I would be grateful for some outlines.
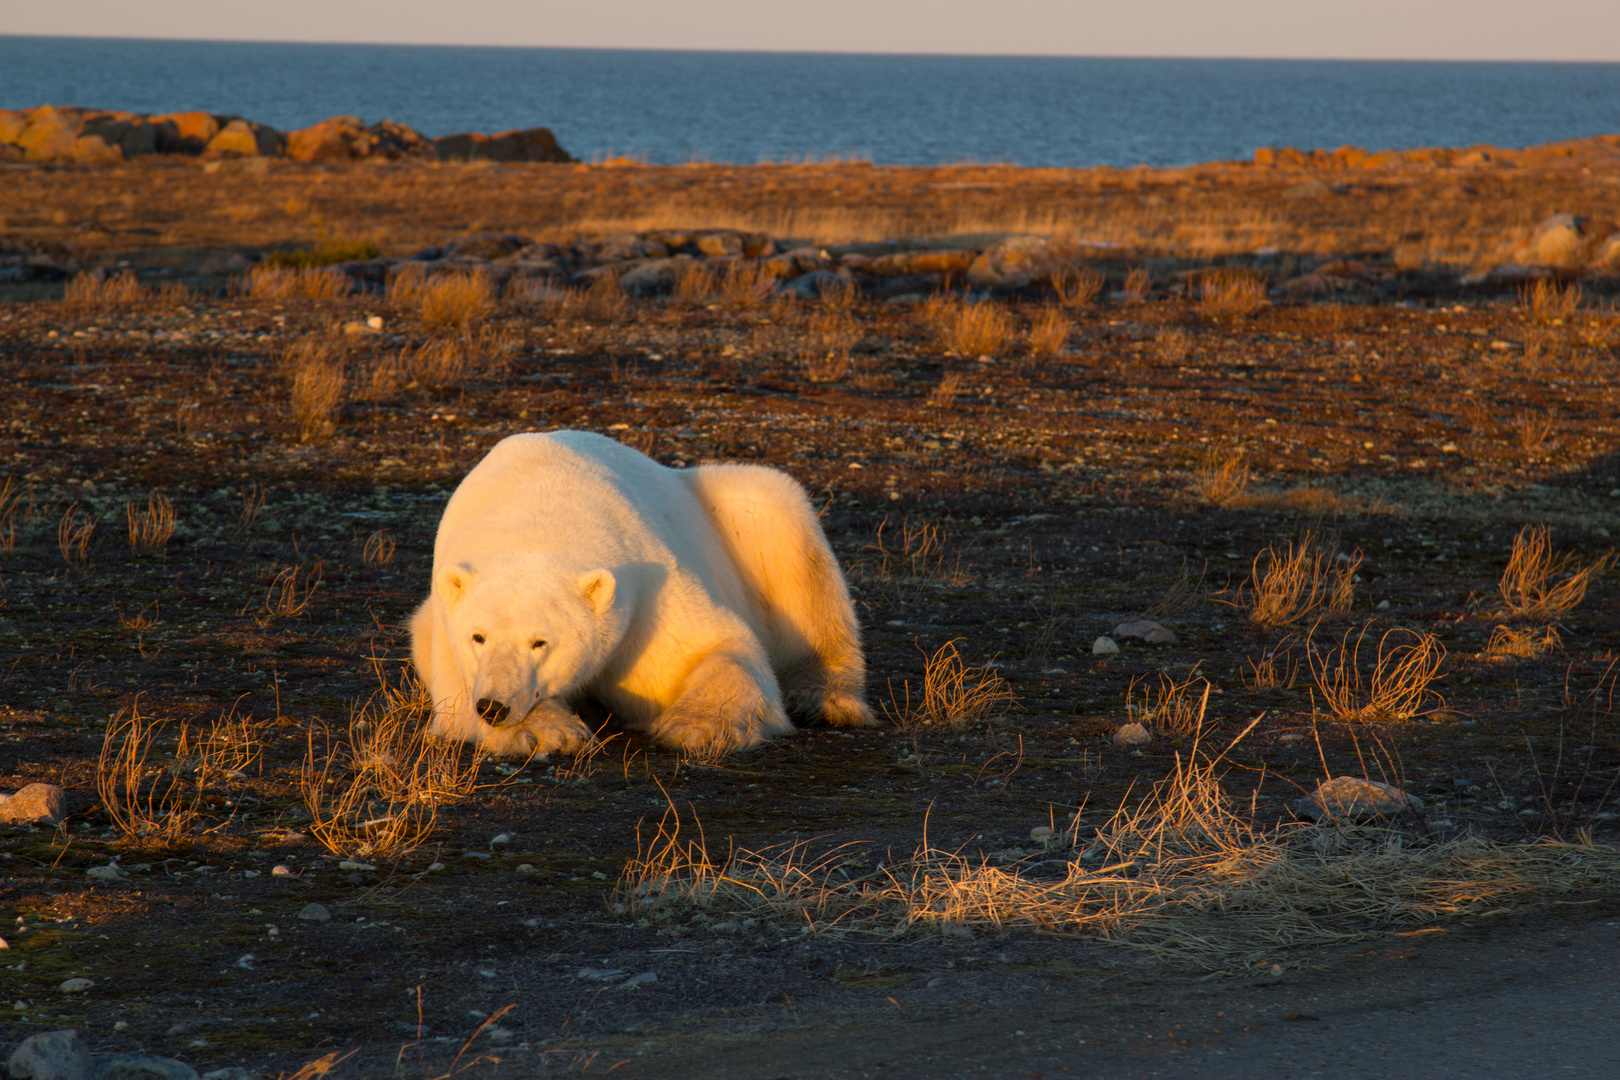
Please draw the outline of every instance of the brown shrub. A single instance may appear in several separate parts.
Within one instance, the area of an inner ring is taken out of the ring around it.
[[[1555,319],[1568,320],[1576,314],[1582,299],[1581,286],[1577,283],[1562,286],[1551,280],[1538,280],[1520,289],[1520,307],[1534,319],[1543,322],[1550,322]]]
[[[434,276],[421,282],[407,285],[407,291],[414,292],[420,319],[426,326],[464,329],[474,322],[487,316],[494,309],[495,287],[489,276],[483,273],[458,271]]]
[[[923,319],[944,349],[962,356],[996,355],[1003,350],[1012,332],[1012,319],[1000,306],[990,302],[970,304],[954,299],[935,296],[923,306]]]
[[[1267,304],[1265,280],[1251,273],[1233,269],[1220,269],[1205,275],[1201,282],[1198,306],[1201,313],[1210,317],[1242,318],[1253,314]]]
[[[1100,294],[1105,284],[1104,276],[1088,266],[1067,265],[1059,268],[1053,275],[1052,284],[1061,304],[1070,307],[1083,307],[1092,304]]]

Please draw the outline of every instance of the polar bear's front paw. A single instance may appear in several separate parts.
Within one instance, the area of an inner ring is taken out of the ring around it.
[[[532,752],[535,756],[543,758],[553,753],[576,754],[594,743],[594,736],[579,716],[566,706],[554,699],[546,699],[535,706],[524,719],[519,728],[534,740]]]

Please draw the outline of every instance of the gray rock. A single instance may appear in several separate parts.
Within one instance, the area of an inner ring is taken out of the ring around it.
[[[1113,632],[1115,638],[1135,638],[1149,644],[1179,645],[1179,639],[1173,632],[1156,622],[1143,619],[1126,621],[1116,627]]]
[[[203,1074],[199,1080],[251,1080],[251,1075],[242,1067],[226,1067]],[[413,1034],[415,1030],[415,1025],[410,1025]],[[423,1033],[426,1034],[427,1029],[423,1027]]]
[[[25,786],[0,804],[0,822],[18,824],[43,824],[56,825],[67,816],[67,800],[65,791],[57,785],[45,783],[35,783]]]
[[[854,286],[848,280],[834,273],[823,270],[815,270],[794,278],[785,288],[784,292],[799,299],[818,300]]]
[[[105,881],[114,881],[121,880],[126,876],[116,864],[111,863],[101,866],[92,867],[86,870],[87,876],[93,879]]]
[[[94,1080],[95,1074],[91,1056],[85,1043],[73,1029],[37,1034],[23,1041],[12,1054],[8,1062],[8,1070],[13,1080]]]
[[[1095,641],[1092,649],[1093,655],[1102,656],[1109,656],[1118,655],[1121,651],[1117,643],[1111,638],[1107,636],[1099,636]]]
[[[1121,726],[1114,734],[1111,740],[1117,745],[1123,747],[1130,747],[1144,745],[1153,741],[1150,733],[1142,724],[1133,722]]]
[[[1326,781],[1297,805],[1299,813],[1314,820],[1356,821],[1423,809],[1422,801],[1391,785],[1349,776],[1339,776]]]
[[[132,1053],[100,1054],[93,1056],[95,1080],[200,1080],[198,1073],[190,1066],[177,1060],[155,1055]]]
[[[685,267],[695,262],[689,255],[678,255],[673,257],[652,259],[643,262],[618,277],[619,288],[628,295],[645,296],[668,292],[674,287]]]
[[[331,918],[329,910],[325,906],[318,903],[310,902],[300,912],[298,917],[302,920],[321,922],[327,921]]]

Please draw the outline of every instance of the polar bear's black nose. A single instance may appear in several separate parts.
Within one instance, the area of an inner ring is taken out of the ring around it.
[[[505,721],[510,714],[510,707],[503,703],[490,698],[482,698],[477,701],[476,706],[478,714],[485,722],[497,725]]]

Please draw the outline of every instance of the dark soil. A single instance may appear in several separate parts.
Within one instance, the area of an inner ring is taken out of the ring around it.
[[[1506,301],[1464,311],[1395,306],[1276,308],[1234,324],[1170,303],[1092,308],[1059,358],[1021,360],[1012,346],[990,363],[942,355],[913,309],[861,305],[853,376],[811,384],[779,352],[803,315],[637,305],[598,322],[503,308],[491,321],[520,342],[510,362],[447,389],[352,395],[330,440],[299,444],[279,360],[289,343],[376,311],[388,330],[350,337],[352,371],[423,336],[408,314],[377,305],[202,300],[186,307],[73,310],[54,302],[0,304],[0,363],[6,375],[0,458],[24,494],[13,551],[0,556],[0,788],[47,780],[71,789],[75,814],[61,830],[14,828],[2,834],[9,1038],[77,1026],[98,1050],[144,1050],[273,1076],[329,1051],[361,1050],[346,1075],[382,1075],[405,1043],[406,1075],[434,1075],[486,1017],[511,1004],[461,1062],[492,1053],[476,1073],[590,1070],[652,1076],[654,1063],[853,1024],[871,1040],[890,1022],[1001,1014],[1122,986],[1142,1008],[1174,1009],[1196,974],[1115,946],[1019,931],[973,937],[804,937],[795,926],[636,928],[609,908],[614,882],[668,796],[701,819],[710,848],[858,841],[903,857],[923,839],[1009,864],[1032,853],[1030,828],[1082,818],[1090,828],[1169,771],[1185,740],[1163,736],[1137,752],[1111,745],[1133,680],[1198,672],[1213,682],[1205,737],[1220,746],[1259,720],[1230,756],[1229,791],[1267,823],[1281,820],[1326,771],[1395,779],[1427,801],[1416,835],[1616,839],[1612,793],[1620,752],[1612,711],[1620,600],[1609,575],[1560,623],[1561,647],[1535,660],[1483,656],[1502,611],[1496,583],[1520,526],[1547,522],[1558,548],[1595,560],[1620,528],[1620,378],[1606,314],[1543,326]],[[350,871],[301,832],[300,770],[311,740],[342,739],[353,710],[406,663],[402,621],[425,594],[437,516],[458,479],[503,435],[558,426],[604,430],[673,465],[732,458],[785,468],[810,490],[857,591],[877,705],[917,692],[925,654],[953,638],[971,664],[996,663],[1022,703],[965,731],[813,731],[720,764],[698,764],[622,735],[590,764],[538,763],[443,809],[429,845],[370,871]],[[1448,651],[1436,712],[1397,724],[1342,724],[1315,714],[1302,640],[1310,624],[1267,630],[1246,622],[1238,592],[1258,551],[1307,531],[1364,556],[1353,612],[1322,624],[1317,643],[1368,623],[1436,633]],[[198,725],[231,711],[266,722],[261,759],[211,793],[207,835],[167,850],[123,846],[98,801],[97,759],[108,718],[137,704],[146,715]],[[1201,454],[1237,442],[1258,472],[1246,501],[1219,509],[1189,490]],[[125,541],[125,502],[171,497],[180,526],[164,552],[132,555]],[[1150,610],[1181,642],[1093,657],[1093,639]],[[266,590],[286,567],[318,572],[320,584],[302,615],[271,615]],[[1250,662],[1289,639],[1300,671],[1292,688],[1249,689]],[[72,503],[100,518],[86,563],[63,559],[57,525]],[[1257,975],[1351,968],[1343,950],[1285,952]],[[657,983],[629,990],[576,977],[588,966],[656,973]],[[924,524],[939,526],[943,550],[912,560],[896,536]],[[391,562],[368,566],[362,550],[378,530],[398,542]],[[108,884],[85,876],[115,854],[131,876]],[[954,402],[929,400],[946,371],[966,380]],[[82,998],[55,989],[73,975],[96,980]],[[331,910],[328,923],[297,918],[311,901]]]

